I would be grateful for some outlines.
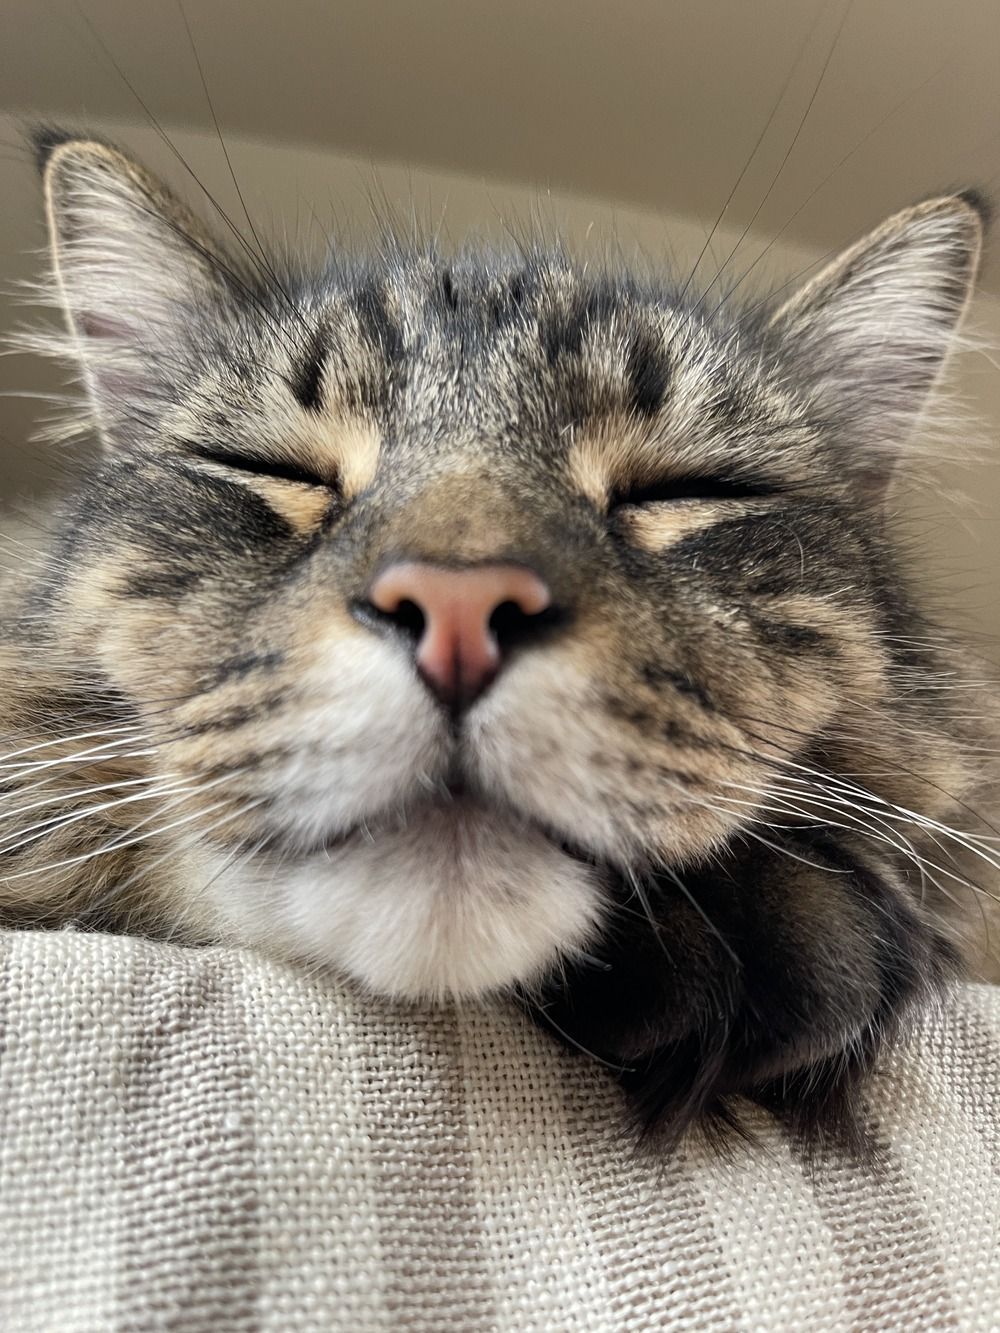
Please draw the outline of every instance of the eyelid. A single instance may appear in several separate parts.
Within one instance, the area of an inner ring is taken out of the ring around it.
[[[620,488],[612,492],[608,504],[609,510],[628,505],[638,506],[659,503],[673,503],[687,500],[706,501],[734,499],[739,500],[765,498],[776,495],[778,488],[766,482],[745,480],[711,475],[678,477],[644,485]]]
[[[189,450],[197,457],[208,462],[253,475],[315,487],[336,488],[335,478],[325,478],[297,464],[285,460],[269,459],[254,455],[247,455],[224,449],[209,449],[202,446],[192,445]]]

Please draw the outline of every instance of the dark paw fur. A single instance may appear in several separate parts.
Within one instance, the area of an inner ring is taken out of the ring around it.
[[[866,1156],[874,1150],[866,1126],[864,1089],[867,1078],[915,1003],[943,989],[958,968],[954,947],[923,918],[905,890],[846,846],[788,834],[788,850],[803,861],[760,848],[733,857],[727,865],[646,879],[643,896],[620,881],[607,935],[594,960],[578,961],[525,1002],[535,1021],[574,1048],[583,1049],[615,1068],[644,1142],[666,1148],[694,1127],[722,1142],[741,1131],[739,1102],[752,1102],[776,1114],[809,1149],[829,1141]]]

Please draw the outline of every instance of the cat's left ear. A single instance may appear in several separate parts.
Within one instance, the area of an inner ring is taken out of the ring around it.
[[[791,358],[798,384],[803,384],[817,417],[845,447],[845,462],[869,497],[880,497],[935,387],[968,305],[979,265],[986,208],[973,195],[954,195],[931,200],[896,214],[825,267],[773,313],[766,327],[780,339],[783,358]]]
[[[94,421],[103,440],[114,445],[137,440],[182,395],[185,377],[199,359],[210,359],[235,303],[238,284],[232,263],[199,221],[166,187],[124,153],[98,139],[42,129],[33,138],[44,185],[57,301],[64,309],[70,340],[53,338],[45,349],[76,361],[89,394]]]

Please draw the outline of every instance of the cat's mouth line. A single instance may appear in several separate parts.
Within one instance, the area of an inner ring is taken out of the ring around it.
[[[566,830],[536,818],[510,800],[485,793],[462,778],[450,778],[435,789],[403,804],[394,811],[383,809],[355,821],[348,827],[331,835],[319,837],[306,846],[278,834],[268,841],[268,851],[284,844],[297,860],[305,860],[320,854],[331,855],[358,841],[376,845],[381,838],[397,836],[417,826],[421,819],[453,812],[456,822],[469,821],[476,815],[491,817],[499,821],[508,821],[540,835],[571,859],[594,868],[613,868],[610,861],[595,850],[587,847]]]

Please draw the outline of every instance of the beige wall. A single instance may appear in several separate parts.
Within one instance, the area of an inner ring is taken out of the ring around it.
[[[893,209],[943,186],[971,183],[990,187],[1000,168],[1000,84],[994,69],[1000,42],[1000,7],[973,0],[855,0],[805,125],[792,142],[843,11],[799,1],[555,0],[420,0],[293,0],[216,0],[187,7],[233,161],[257,227],[294,245],[318,245],[327,226],[349,243],[370,231],[373,193],[453,242],[538,220],[589,254],[641,251],[646,260],[689,263],[745,160],[794,61],[802,54],[764,144],[742,184],[712,251],[723,257],[764,196],[790,144],[793,150],[733,263],[748,263],[781,232],[752,278],[777,282]],[[36,182],[19,142],[21,112],[90,125],[123,140],[197,200],[197,190],[137,110],[133,96],[107,64],[70,0],[6,0],[0,102],[12,112],[0,125],[0,268],[6,285],[37,270],[41,236]],[[1000,634],[1000,474],[993,461],[966,467],[949,458],[922,488],[908,487],[899,496],[915,558],[929,573],[948,618],[965,618],[988,638]],[[196,172],[238,222],[241,212],[206,107],[176,6],[85,0],[93,25]],[[47,486],[60,461],[27,439],[39,405],[20,397],[0,397],[0,496],[13,503]],[[989,354],[976,353],[955,364],[953,381],[978,414],[980,444],[1000,459],[1000,377]],[[16,356],[0,360],[0,390],[9,393],[55,386],[42,367]],[[980,333],[1000,345],[1000,313],[993,295],[1000,266],[993,259],[973,318]],[[0,334],[25,315],[9,300],[0,305]]]

